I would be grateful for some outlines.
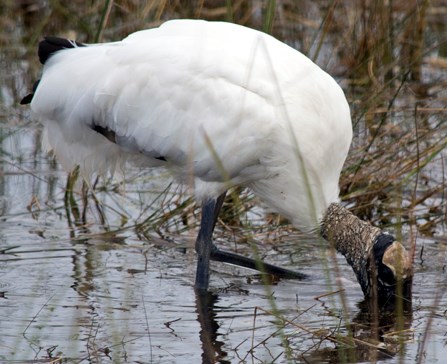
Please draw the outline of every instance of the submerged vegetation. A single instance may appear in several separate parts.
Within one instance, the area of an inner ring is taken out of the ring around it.
[[[5,0],[0,6],[0,63],[9,73],[1,75],[0,116],[2,120],[1,141],[30,127],[27,111],[15,107],[38,77],[40,66],[36,61],[35,50],[42,35],[54,35],[74,38],[83,42],[114,41],[136,30],[156,26],[166,20],[176,18],[195,18],[235,22],[268,32],[304,53],[337,79],[344,90],[350,103],[354,132],[354,140],[340,180],[341,199],[356,215],[396,234],[420,262],[424,260],[424,246],[417,243],[419,236],[443,245],[439,270],[445,275],[445,255],[447,215],[447,28],[447,3],[442,0],[335,0],[304,1],[284,0],[169,0],[75,1]],[[178,186],[164,182],[166,177],[133,169],[124,175],[124,184],[111,179],[101,179],[84,184],[74,171],[67,180],[65,199],[43,201],[31,196],[28,210],[37,221],[53,210],[67,221],[71,238],[80,240],[100,236],[99,240],[120,242],[119,234],[130,232],[140,239],[155,245],[184,247],[188,237],[199,223],[197,204]],[[253,337],[256,327],[257,315],[268,316],[275,320],[282,343],[285,350],[280,355],[282,360],[342,362],[375,361],[401,353],[401,362],[405,362],[403,346],[414,339],[409,318],[401,307],[397,316],[393,312],[380,315],[372,308],[363,306],[355,317],[351,317],[342,284],[335,281],[334,273],[327,273],[333,289],[328,295],[340,309],[340,326],[316,329],[304,325],[300,315],[306,316],[306,310],[292,318],[283,316],[272,300],[271,307],[256,308],[253,320]],[[219,223],[219,238],[224,240],[229,237],[247,252],[255,249],[261,256],[269,248],[277,250],[280,242],[296,237],[289,224],[278,215],[262,213],[255,197],[247,190],[236,188],[226,200]],[[22,152],[1,146],[2,165],[12,165],[18,170],[22,169]],[[429,341],[429,319],[414,361],[424,362],[424,347]],[[447,287],[439,284],[430,315],[438,314],[438,305]],[[338,270],[336,258],[328,253],[323,264],[328,270]],[[315,346],[302,348],[295,344],[305,335]],[[40,131],[34,124],[31,129],[37,128],[35,154],[40,153]],[[45,171],[57,171],[58,167],[50,157]],[[249,354],[240,356],[236,348],[236,356],[241,363],[248,360]],[[214,361],[223,353],[212,347]],[[48,183],[48,190],[55,189],[50,178],[39,183]],[[270,337],[256,345],[268,346]],[[324,351],[318,350],[324,343],[331,343]],[[8,208],[2,208],[6,217]]]

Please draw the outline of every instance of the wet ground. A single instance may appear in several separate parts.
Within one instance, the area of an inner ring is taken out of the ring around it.
[[[67,223],[73,219],[73,207],[64,205],[66,174],[58,170],[34,144],[40,130],[33,124],[19,128],[3,128],[3,150],[1,188],[2,215],[0,222],[0,360],[5,363],[50,362],[59,358],[72,362],[186,363],[210,362],[209,357],[223,363],[252,362],[256,363],[313,362],[338,362],[344,358],[351,362],[442,362],[447,355],[446,241],[418,239],[415,277],[412,314],[380,316],[374,320],[361,309],[362,293],[350,268],[341,256],[334,263],[328,250],[317,242],[307,240],[283,227],[284,231],[268,232],[261,230],[246,239],[257,244],[261,254],[270,262],[302,271],[311,277],[304,281],[285,280],[265,285],[255,272],[218,263],[213,264],[211,292],[208,296],[196,296],[193,288],[195,257],[193,249],[194,229],[172,234],[167,228],[164,235],[149,230],[145,239],[141,240],[133,228],[114,233],[105,233],[91,197],[86,212],[90,225],[82,227]],[[162,178],[147,178],[135,171],[136,179],[126,184],[127,193],[96,192],[109,227],[119,227],[121,215],[137,216],[152,213],[144,210],[167,186]],[[243,231],[236,236],[220,229],[218,243],[247,255],[253,251],[241,238]],[[353,330],[358,342],[349,344],[343,343],[348,331]],[[21,159],[8,163],[20,151]],[[156,212],[159,207],[153,204],[151,208]]]
[[[388,90],[379,92],[397,100],[389,121],[390,148],[409,151],[415,139],[420,141],[420,164],[425,168],[419,177],[419,160],[414,163],[397,192],[400,215],[377,209],[368,217],[376,223],[387,224],[389,231],[402,235],[406,246],[416,243],[412,308],[408,313],[379,314],[363,303],[363,295],[351,269],[342,256],[334,256],[325,244],[307,239],[258,208],[237,214],[235,221],[221,221],[216,232],[217,244],[245,255],[253,255],[253,246],[266,261],[308,274],[310,279],[273,281],[253,271],[213,262],[210,294],[197,296],[193,288],[196,259],[193,248],[199,213],[162,170],[158,174],[130,169],[123,184],[101,179],[83,200],[81,181],[77,181],[72,195],[66,193],[67,175],[41,147],[41,128],[18,102],[29,90],[39,71],[36,57],[28,51],[43,30],[75,30],[80,34],[92,34],[87,20],[102,8],[83,9],[85,18],[78,21],[73,11],[68,20],[63,10],[48,10],[44,2],[22,1],[0,9],[14,9],[0,15],[0,21],[6,30],[0,33],[0,279],[0,363],[266,363],[308,362],[317,363],[447,363],[447,247],[445,211],[446,150],[428,150],[429,163],[425,164],[423,145],[445,145],[445,56],[445,3],[438,1],[428,9],[430,30],[421,68],[422,81],[415,86],[425,99],[398,98]],[[313,41],[289,42],[316,55],[319,64],[334,74],[348,64],[351,48],[343,46],[343,34],[335,32],[325,38],[325,27],[318,28],[329,7],[322,2],[305,2],[308,12],[289,19],[286,4],[278,15],[285,26],[278,34],[288,34]],[[358,138],[354,145],[368,144],[368,115],[360,108],[376,101],[351,86],[364,80],[346,78],[339,81],[349,93]],[[400,129],[413,128],[419,117],[434,131],[427,140],[408,135],[409,141],[399,138]],[[374,159],[382,144],[353,149],[350,159]],[[109,38],[118,39],[132,26],[121,12],[114,21],[129,28],[109,25]],[[404,17],[396,25],[396,45],[405,32]],[[382,115],[386,100],[371,107],[375,116]],[[397,156],[408,163],[402,154],[389,153],[386,163]],[[315,29],[323,29],[321,39],[315,36]],[[346,1],[340,3],[348,9],[355,9]],[[244,195],[242,204],[251,204],[250,199]],[[141,17],[142,26],[153,25]],[[128,3],[122,2],[120,9],[124,11]],[[418,205],[405,209],[416,200]],[[82,7],[76,1],[69,6]],[[373,181],[376,173],[367,176]]]

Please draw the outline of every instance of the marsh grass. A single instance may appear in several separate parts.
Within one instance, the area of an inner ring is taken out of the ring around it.
[[[445,193],[447,186],[446,177],[447,117],[447,79],[445,23],[447,7],[442,1],[395,0],[391,1],[347,0],[317,1],[259,0],[247,1],[215,0],[179,1],[157,0],[146,2],[131,0],[86,3],[82,1],[63,2],[52,0],[45,3],[31,0],[3,2],[0,22],[5,30],[0,36],[1,47],[10,47],[7,31],[19,32],[25,46],[23,58],[27,59],[35,80],[39,72],[34,55],[38,38],[44,34],[71,36],[86,42],[116,40],[135,30],[157,25],[166,19],[183,17],[233,21],[268,32],[301,50],[339,80],[351,104],[355,138],[340,181],[342,199],[356,215],[381,227],[393,229],[399,237],[418,235],[432,236],[445,233],[447,206]],[[121,196],[124,187],[109,180],[101,180],[88,188],[74,171],[68,178],[65,199],[65,212],[73,237],[80,233],[88,234],[96,230],[114,234],[131,231],[141,238],[151,240],[154,235],[166,240],[196,230],[199,219],[199,210],[194,200],[172,185],[162,188],[149,206],[144,200],[128,202],[139,207],[141,212],[136,219],[130,220],[124,209],[120,211],[100,198],[105,194]],[[330,305],[341,307],[340,327],[308,328],[300,322],[300,316],[289,318],[283,316],[273,300],[269,308],[258,308],[254,315],[253,330],[256,331],[256,315],[259,310],[275,318],[287,359],[312,361],[309,355],[315,348],[334,347],[340,362],[352,362],[362,359],[365,351],[373,361],[389,350],[394,355],[400,351],[404,362],[402,346],[409,338],[405,314],[400,308],[395,330],[388,333],[388,338],[377,333],[383,326],[383,317],[373,310],[367,328],[376,341],[372,343],[355,334],[356,320],[350,316],[343,285],[334,281],[334,274],[325,262]],[[223,207],[216,233],[219,240],[230,236],[239,244],[278,244],[291,230],[287,222],[276,215],[261,215],[258,208],[259,202],[250,192],[238,188],[233,190]],[[290,344],[298,334],[314,337],[315,347],[303,351]],[[9,82],[18,99],[27,91],[11,78]],[[407,247],[416,252],[416,238],[412,238]],[[107,217],[111,215],[120,223],[111,225]],[[421,347],[421,359],[427,337],[423,337]],[[269,337],[262,342],[251,345],[268,345]],[[138,173],[135,178],[143,179],[148,177]],[[335,256],[328,259],[337,266]],[[266,284],[267,293],[273,297]]]

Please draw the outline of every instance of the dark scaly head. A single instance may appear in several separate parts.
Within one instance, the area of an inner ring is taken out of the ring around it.
[[[367,299],[371,298],[377,300],[381,305],[394,300],[398,294],[402,294],[403,298],[411,301],[412,269],[412,261],[408,253],[402,244],[394,239],[392,235],[383,232],[379,229],[359,219],[341,205],[334,203],[329,206],[321,225],[321,233],[324,239],[332,243],[337,251],[344,255],[347,261],[351,265],[364,294]]]
[[[391,234],[381,233],[375,238],[372,250],[371,256],[367,263],[367,271],[371,272],[369,276],[370,281],[368,287],[369,288],[368,295],[371,296],[376,295],[379,302],[385,303],[390,301],[398,292],[405,299],[411,298],[412,272],[412,261],[408,253],[402,244],[396,240]]]

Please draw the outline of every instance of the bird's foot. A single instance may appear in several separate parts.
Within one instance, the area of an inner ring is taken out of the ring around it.
[[[221,250],[214,246],[210,255],[211,260],[228,263],[247,268],[257,270],[263,273],[274,275],[281,278],[290,279],[297,279],[302,280],[308,278],[306,274],[279,267],[259,260],[250,258],[234,253],[226,251]]]

